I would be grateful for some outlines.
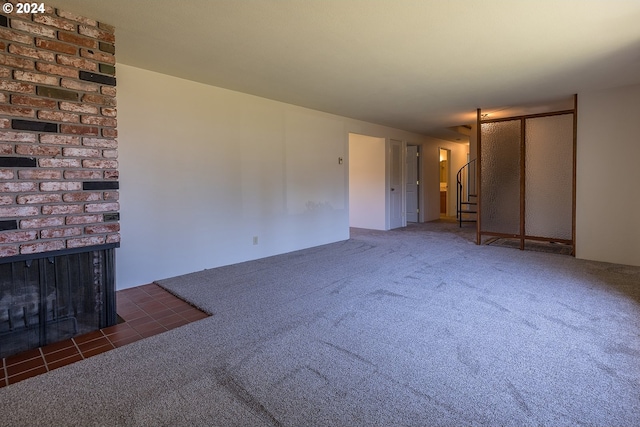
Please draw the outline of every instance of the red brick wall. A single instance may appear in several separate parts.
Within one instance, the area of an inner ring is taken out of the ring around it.
[[[2,13],[0,17],[0,257],[4,257],[115,243],[119,243],[117,138],[115,68],[115,42],[114,27],[47,6],[45,13],[28,14]]]

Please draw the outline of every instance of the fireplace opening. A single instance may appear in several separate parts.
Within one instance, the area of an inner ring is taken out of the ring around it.
[[[70,251],[40,254],[33,256],[0,260],[0,334],[0,357],[6,357],[25,351],[117,324],[115,304],[115,260],[113,247],[94,247]]]

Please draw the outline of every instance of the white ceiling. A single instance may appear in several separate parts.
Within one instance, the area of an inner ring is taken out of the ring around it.
[[[474,122],[476,107],[492,111],[523,104],[551,104],[587,90],[640,83],[640,0],[600,0],[278,0],[51,0],[47,4],[116,26],[116,52],[117,62],[335,114],[454,140],[461,135],[446,132],[448,127]]]

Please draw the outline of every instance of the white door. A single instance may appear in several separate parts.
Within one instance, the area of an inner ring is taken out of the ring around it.
[[[406,153],[406,222],[418,222],[418,146],[407,146]]]
[[[404,163],[403,149],[403,145],[402,141],[390,140],[389,172],[389,228],[392,229],[405,226],[406,224],[403,214],[404,210],[404,199],[403,195],[404,191],[404,172],[403,167]]]

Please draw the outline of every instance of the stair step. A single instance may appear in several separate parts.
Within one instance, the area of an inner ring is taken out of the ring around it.
[[[460,202],[461,205],[477,205],[477,202],[474,202],[469,201],[465,202]]]
[[[458,211],[459,213],[464,214],[464,213],[471,214],[475,214],[478,212],[475,210],[466,210],[462,209]]]

